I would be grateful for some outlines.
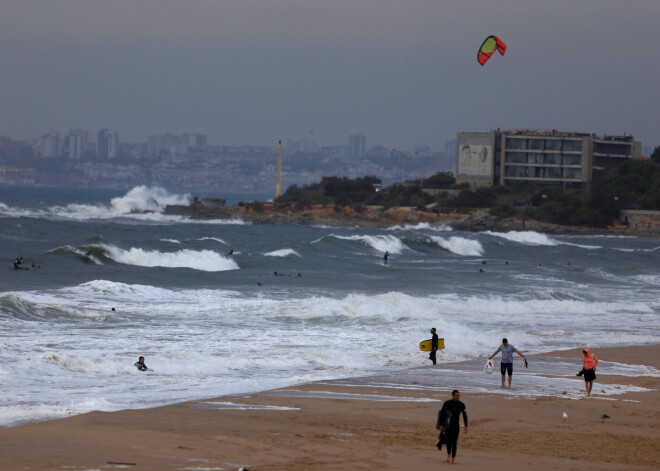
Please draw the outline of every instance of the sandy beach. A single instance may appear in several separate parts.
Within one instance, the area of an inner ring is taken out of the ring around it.
[[[231,396],[154,408],[90,413],[46,422],[0,429],[0,470],[84,470],[117,469],[162,470],[233,470],[243,467],[252,470],[397,470],[455,468],[467,470],[493,469],[544,470],[648,470],[660,468],[660,373],[660,345],[593,349],[601,361],[617,363],[611,367],[637,372],[633,375],[598,374],[592,398],[583,397],[584,382],[573,374],[550,377],[549,383],[562,380],[560,394],[533,396],[519,393],[516,383],[524,384],[524,375],[514,375],[512,391],[499,389],[499,374],[472,373],[472,377],[486,388],[472,393],[468,384],[461,397],[469,414],[469,431],[461,430],[456,465],[445,464],[446,453],[437,451],[435,424],[438,410],[453,388],[463,388],[458,379],[448,383],[441,365],[416,368],[398,385],[396,372],[387,381],[364,379],[312,383],[253,395]],[[576,372],[581,368],[580,349],[530,356],[530,372],[545,361],[562,361]],[[645,370],[624,365],[648,365]],[[602,421],[601,413],[611,416]],[[410,381],[416,374],[420,381]]]

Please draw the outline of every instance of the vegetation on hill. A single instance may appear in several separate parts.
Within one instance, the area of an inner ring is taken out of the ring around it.
[[[448,172],[438,173],[425,180],[413,180],[382,188],[380,179],[372,176],[353,179],[334,177],[323,177],[321,182],[302,186],[293,185],[282,195],[275,200],[275,204],[294,204],[299,210],[314,204],[333,205],[337,208],[348,206],[362,212],[366,206],[376,205],[388,208],[398,206],[414,207],[421,210],[446,211],[465,211],[476,208],[490,208],[490,213],[502,217],[519,217],[557,224],[605,227],[617,220],[620,209],[636,209],[660,210],[660,146],[651,155],[651,160],[628,160],[618,167],[594,172],[591,188],[585,191],[566,192],[559,186],[495,186],[471,191],[456,185],[454,177]]]

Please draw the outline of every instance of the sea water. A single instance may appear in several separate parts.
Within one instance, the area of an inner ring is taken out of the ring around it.
[[[500,380],[482,373],[483,363],[504,337],[525,353],[588,346],[592,348],[655,343],[660,329],[660,274],[657,270],[660,242],[652,238],[597,236],[551,236],[529,231],[471,233],[452,230],[443,224],[400,225],[389,229],[292,225],[258,225],[239,220],[197,221],[161,213],[166,204],[184,204],[189,195],[174,194],[159,188],[138,187],[126,193],[43,190],[28,198],[15,189],[0,189],[0,252],[5,268],[0,270],[0,382],[0,425],[8,426],[97,410],[140,408],[223,395],[258,392],[305,382],[369,376],[374,384],[387,385],[393,371],[405,382],[411,367],[431,364],[418,346],[435,326],[447,347],[437,356],[445,377],[474,390],[487,390]],[[548,391],[533,378],[516,380],[517,392],[529,394],[539,391],[561,394],[562,385]],[[13,260],[21,255],[35,270],[13,270]],[[132,364],[142,355],[153,372],[141,373]],[[548,374],[565,369],[554,366],[546,368]],[[565,373],[578,371],[579,359]],[[383,258],[384,251],[391,253],[386,265]]]

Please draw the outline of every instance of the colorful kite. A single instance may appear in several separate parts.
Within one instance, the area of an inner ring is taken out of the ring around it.
[[[505,54],[507,47],[500,39],[493,35],[491,35],[485,39],[478,52],[478,61],[482,66],[489,60],[493,53],[497,50],[499,51],[501,55]]]

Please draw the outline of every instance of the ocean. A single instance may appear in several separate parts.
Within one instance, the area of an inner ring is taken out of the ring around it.
[[[26,190],[0,187],[0,249],[5,268],[0,271],[0,379],[4,393],[0,399],[0,426],[11,426],[98,410],[107,411],[148,407],[231,394],[246,394],[313,381],[371,378],[383,385],[394,371],[403,379],[417,371],[428,379],[430,361],[417,344],[430,337],[429,328],[436,327],[447,348],[438,355],[440,376],[425,386],[450,388],[457,382],[485,392],[500,380],[483,374],[483,363],[505,337],[519,349],[529,354],[576,347],[602,347],[656,343],[660,332],[660,240],[653,238],[609,236],[551,236],[529,231],[501,233],[455,231],[441,224],[403,225],[386,229],[292,225],[257,225],[242,221],[199,221],[161,214],[166,204],[185,203],[187,196],[152,187],[137,187],[123,194],[97,190]],[[581,360],[570,363],[536,362],[540,372],[575,375]],[[519,394],[534,394],[545,379],[531,376],[516,381]],[[611,363],[601,371],[633,374],[636,369]],[[153,372],[141,373],[132,365],[142,355]],[[20,256],[35,270],[13,270],[13,260]],[[391,254],[386,266],[382,257],[386,250]]]

